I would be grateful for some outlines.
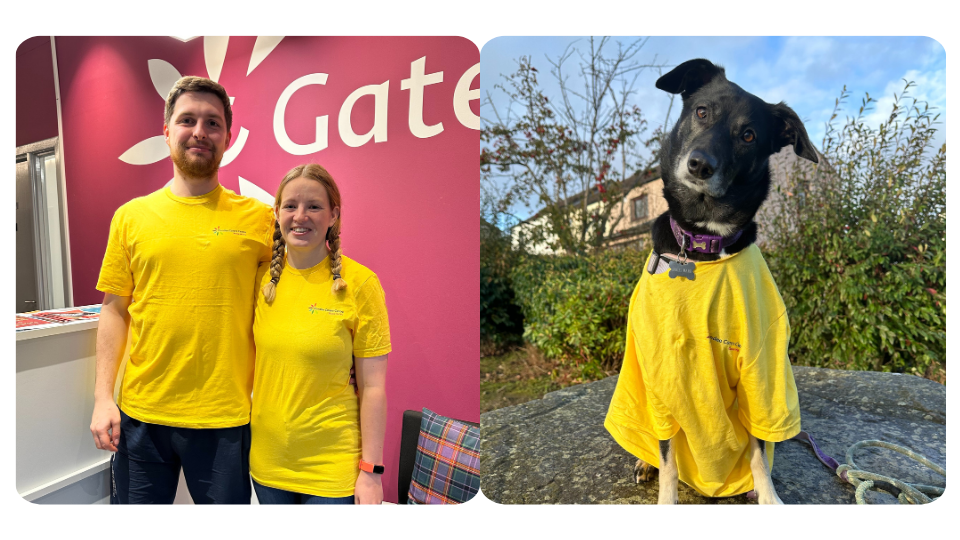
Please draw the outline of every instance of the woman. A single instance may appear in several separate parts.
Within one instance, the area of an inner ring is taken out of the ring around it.
[[[282,180],[275,199],[274,255],[268,272],[264,270],[255,315],[256,362],[251,425],[250,470],[260,504],[381,504],[383,496],[381,480],[386,409],[385,385],[387,356],[391,349],[384,293],[374,272],[340,254],[340,196],[336,183],[324,168],[314,163],[293,168]],[[355,360],[357,392],[350,382],[350,371]]]

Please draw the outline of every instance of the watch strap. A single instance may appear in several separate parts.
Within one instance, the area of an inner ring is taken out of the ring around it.
[[[378,465],[366,462],[361,459],[359,462],[359,469],[366,472],[377,474],[384,474],[384,465]]]

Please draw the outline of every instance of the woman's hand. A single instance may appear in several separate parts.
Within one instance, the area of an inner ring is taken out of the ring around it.
[[[355,488],[355,504],[381,504],[383,500],[383,492],[381,475],[364,471],[360,471]]]

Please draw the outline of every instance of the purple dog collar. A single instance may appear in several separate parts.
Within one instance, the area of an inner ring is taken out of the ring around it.
[[[723,249],[735,243],[741,236],[743,231],[739,230],[732,236],[724,237],[717,235],[710,235],[702,234],[696,235],[682,229],[671,215],[669,222],[673,233],[679,246],[684,246],[683,238],[686,236],[687,240],[685,248],[694,251],[707,254],[718,254]]]

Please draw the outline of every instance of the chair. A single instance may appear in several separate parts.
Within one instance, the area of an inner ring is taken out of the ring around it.
[[[398,474],[398,504],[408,504],[408,493],[414,467],[422,417],[422,410],[406,410],[403,414],[401,433],[401,441]],[[479,427],[478,423],[455,419],[460,422],[477,427]]]

